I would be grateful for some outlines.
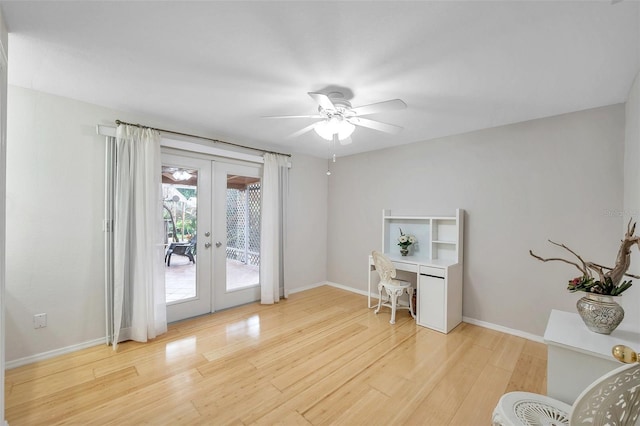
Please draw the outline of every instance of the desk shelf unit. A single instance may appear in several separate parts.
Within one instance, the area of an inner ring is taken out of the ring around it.
[[[417,324],[442,332],[447,333],[462,321],[462,275],[463,253],[463,232],[464,210],[457,208],[455,216],[413,216],[392,214],[391,210],[383,210],[382,219],[382,252],[390,258],[397,270],[409,273],[411,279],[415,278],[417,289]],[[418,242],[410,247],[408,256],[401,256],[397,240],[400,235],[400,228],[404,234],[415,236]],[[377,277],[371,256],[369,256],[369,288],[368,307],[373,307],[371,303],[372,274],[375,282],[374,289],[377,288]]]
[[[462,263],[462,248],[463,210],[457,208],[455,216],[448,217],[434,216],[414,216],[392,215],[390,210],[383,210],[383,222],[382,249],[384,254],[400,256],[400,248],[397,244],[397,239],[400,235],[400,228],[406,235],[414,235],[417,239],[417,243],[409,247],[411,257],[426,260],[432,260],[436,259],[454,261]]]

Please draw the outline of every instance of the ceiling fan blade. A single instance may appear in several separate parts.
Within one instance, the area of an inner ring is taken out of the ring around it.
[[[385,101],[377,103],[356,107],[351,109],[355,116],[359,116],[377,113],[380,112],[403,109],[407,107],[407,106],[402,100],[398,99],[392,99],[394,100]]]
[[[353,142],[350,136],[346,138],[341,140],[338,142],[342,145],[348,145],[352,143]]]
[[[312,130],[313,130],[317,123],[313,123],[295,132],[288,136],[288,138],[292,138],[297,137]]]
[[[315,115],[294,115],[274,116],[264,116],[260,118],[270,118],[268,119],[275,118],[277,119],[282,118],[324,118],[324,116],[317,114],[313,114]]]
[[[320,93],[308,92],[308,95],[314,99],[314,101],[320,105],[322,109],[329,110],[334,110],[335,108],[334,104],[333,103],[327,95]]]
[[[399,126],[394,125],[368,119],[359,117],[353,117],[348,119],[349,122],[355,125],[365,127],[376,130],[392,134],[397,134],[404,129]]]

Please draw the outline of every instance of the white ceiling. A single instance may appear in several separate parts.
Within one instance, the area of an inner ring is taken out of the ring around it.
[[[639,2],[631,0],[618,2],[604,1],[475,1],[463,2],[303,1],[120,2],[0,1],[9,29],[9,83],[183,125],[178,131],[199,129],[205,136],[288,152],[300,152],[323,157],[328,156],[327,143],[312,132],[296,138],[286,137],[313,121],[309,119],[269,120],[262,116],[316,113],[316,105],[306,93],[337,86],[350,90],[354,107],[400,97],[409,108],[368,117],[405,127],[403,132],[394,136],[358,127],[352,144],[338,149],[339,156],[601,106],[624,102],[640,64]]]

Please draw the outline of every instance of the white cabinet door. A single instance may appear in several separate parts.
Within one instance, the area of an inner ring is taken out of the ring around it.
[[[440,331],[446,332],[445,327],[445,308],[446,304],[445,293],[445,278],[430,275],[420,274],[418,289],[418,324],[427,327]]]

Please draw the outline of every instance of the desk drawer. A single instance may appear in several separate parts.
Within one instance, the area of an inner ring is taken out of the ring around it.
[[[445,277],[445,269],[426,266],[420,266],[420,274],[423,275],[428,275],[443,278]]]
[[[414,263],[409,263],[391,261],[396,269],[400,271],[404,271],[417,273],[418,271],[418,265]]]

